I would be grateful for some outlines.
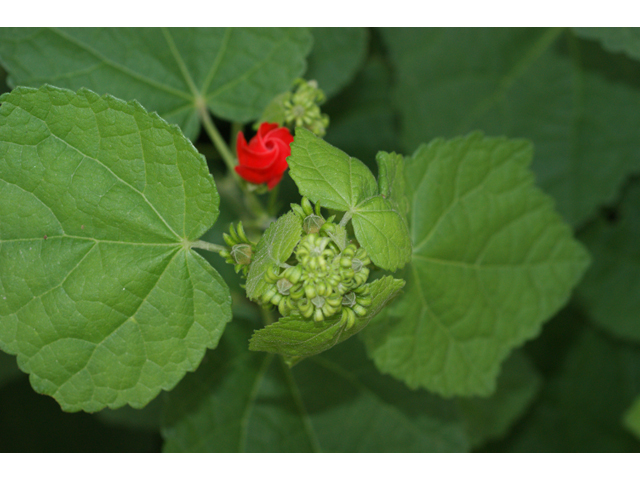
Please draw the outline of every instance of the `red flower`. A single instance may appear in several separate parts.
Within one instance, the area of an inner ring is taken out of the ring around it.
[[[242,131],[237,134],[237,154],[240,165],[235,167],[235,171],[244,179],[251,183],[257,184],[266,183],[269,189],[274,188],[280,181],[288,165],[286,159],[291,153],[290,144],[294,139],[288,129],[284,127],[278,128],[278,123],[261,123],[256,136],[252,138],[248,144]]]

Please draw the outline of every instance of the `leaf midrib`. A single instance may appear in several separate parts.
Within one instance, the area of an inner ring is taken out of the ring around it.
[[[137,80],[147,84],[152,87],[178,97],[182,99],[191,100],[191,97],[187,94],[170,86],[141,75],[114,61],[105,56],[100,52],[64,32],[58,28],[51,27],[49,30],[83,50],[90,54],[105,64]]]
[[[178,255],[181,249],[176,249],[173,255],[169,258],[165,267],[147,293],[145,297],[141,299],[139,304],[136,308],[134,312],[123,321],[116,326],[98,342],[94,344],[94,347],[85,364],[58,386],[51,396],[53,396],[67,383],[74,377],[88,366],[95,353],[101,345],[117,331],[129,321],[133,321],[137,323],[134,318],[148,299],[151,294],[155,290],[162,278]],[[39,348],[38,353],[43,349],[52,343],[62,338],[57,338]],[[77,268],[84,260],[88,255],[89,251],[78,264],[73,269]],[[85,339],[79,339],[88,343],[94,343],[89,340]],[[55,288],[58,288],[63,285],[63,281]],[[149,357],[145,357],[145,363],[149,361]],[[142,366],[138,372],[139,376],[142,371]],[[146,343],[144,341],[145,348],[146,353]],[[89,250],[92,251],[95,245]]]
[[[155,207],[149,200],[144,193],[120,177],[110,168],[98,159],[91,156],[83,152],[76,147],[70,144],[65,140],[59,137],[51,131],[48,123],[43,119],[35,115],[18,105],[14,105],[16,109],[19,109],[32,118],[35,118],[42,122],[47,129],[50,136],[56,139],[83,157],[93,161],[104,168],[116,179],[121,183],[129,188],[138,194],[177,239],[181,238],[158,211]],[[146,160],[143,153],[143,160],[146,169]],[[30,193],[35,196],[31,191]]]

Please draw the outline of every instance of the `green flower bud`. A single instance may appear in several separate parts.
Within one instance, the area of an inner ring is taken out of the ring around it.
[[[266,304],[266,303],[270,303],[271,299],[278,293],[276,288],[275,286],[266,291],[261,297],[262,302]]]
[[[338,310],[338,309],[326,303],[322,308],[323,317],[328,318],[336,314]]]
[[[333,217],[322,224],[320,231],[324,233],[330,234],[334,234],[336,231],[336,225],[330,221],[334,218]]]
[[[294,212],[302,219],[304,220],[306,217],[307,216],[301,206],[297,204],[291,204],[291,207]]]
[[[341,322],[346,323],[346,329],[349,329],[353,327],[356,321],[356,317],[354,311],[349,308],[343,308],[342,312],[341,321]]]
[[[306,197],[303,197],[301,202],[301,206],[306,216],[312,215],[314,212],[313,207],[310,202]]]
[[[356,302],[356,294],[352,292],[350,292],[343,296],[342,301],[342,305],[344,305],[348,307],[352,307]]]
[[[242,265],[250,265],[253,254],[253,250],[250,244],[240,243],[232,246],[230,255],[237,264]]]
[[[306,318],[310,318],[313,314],[315,309],[314,306],[308,298],[302,298],[298,303],[298,308],[300,312]]]
[[[319,322],[324,320],[324,316],[321,309],[316,309],[313,314],[313,317],[314,321]]]
[[[277,267],[273,268],[268,268],[265,273],[263,279],[267,282],[273,284],[277,282],[281,277],[280,276],[277,272],[278,271]]]
[[[352,307],[354,313],[358,316],[361,317],[365,316],[367,312],[367,309],[360,305],[356,303],[357,304]]]
[[[285,297],[279,302],[278,307],[279,312],[282,316],[286,316],[290,314],[293,308],[292,305],[291,299],[289,297]]]
[[[372,302],[371,296],[358,296],[356,299],[356,303],[361,306],[366,307],[371,306]]]
[[[325,221],[322,217],[318,215],[313,214],[306,217],[303,222],[303,228],[305,232],[309,234],[313,234],[318,233],[321,229],[325,222]]]
[[[343,295],[349,291],[349,288],[345,285],[342,283],[338,283],[338,284],[336,287],[336,292],[341,295]]]
[[[369,264],[370,262],[369,256],[363,248],[359,248],[356,253],[356,257],[360,259],[363,263],[365,265]]]
[[[251,243],[248,239],[244,231],[244,229],[241,221],[239,221],[237,227],[237,235],[240,241],[244,243]]]
[[[293,284],[297,284],[300,280],[303,272],[302,267],[298,266],[294,266],[296,267],[289,268],[284,271],[283,276]]]
[[[353,263],[352,259],[348,257],[344,256],[343,255],[340,259],[340,266],[344,268],[351,268]],[[361,263],[358,259],[354,259],[357,261]],[[354,266],[354,271],[357,271]]]
[[[319,296],[323,297],[329,294],[329,288],[327,284],[323,282],[319,282],[316,286],[317,286],[317,292]]]
[[[305,286],[305,296],[310,299],[316,297],[317,295],[317,291],[314,285],[307,285],[309,286]]]
[[[352,257],[356,254],[357,250],[357,248],[354,244],[350,244],[344,249],[343,254],[345,256]]]
[[[313,256],[309,256],[305,266],[312,270],[317,270],[319,266],[319,257]]]
[[[238,235],[233,224],[234,223],[230,224],[230,235],[234,243],[239,243],[242,241]]]
[[[319,309],[323,307],[325,304],[325,298],[321,296],[317,296],[312,299],[311,300],[311,301],[315,307]]]
[[[230,235],[226,233],[223,233],[223,240],[231,247],[233,247],[235,244],[236,243]]]
[[[274,305],[278,305],[283,298],[283,297],[280,293],[276,293],[270,300],[270,302]]]
[[[352,263],[351,267],[355,273],[359,272],[363,267],[364,266],[362,260],[360,260],[360,259],[356,257],[352,259]]]
[[[350,280],[354,278],[355,274],[355,272],[351,269],[342,269],[340,272],[341,279],[343,280],[343,284]]]
[[[292,300],[298,300],[304,297],[305,290],[302,284],[298,284],[296,285],[290,289],[289,294]]]
[[[288,280],[285,278],[280,278],[277,282],[276,284],[278,291],[281,295],[289,295],[290,290],[293,284]]]
[[[337,309],[340,308],[343,303],[343,297],[339,294],[335,293],[331,295],[324,298],[326,298],[326,303]]]

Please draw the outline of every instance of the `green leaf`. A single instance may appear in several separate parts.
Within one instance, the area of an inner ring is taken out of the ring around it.
[[[380,151],[376,157],[379,173],[378,178],[380,194],[390,202],[395,210],[402,215],[406,222],[406,215],[409,211],[409,201],[406,195],[406,187],[403,156],[395,153],[389,153]]]
[[[92,411],[123,406],[143,407],[163,389],[172,389],[186,372],[197,368],[207,348],[214,348],[230,316],[230,294],[220,276],[204,259],[189,248],[217,219],[219,197],[203,157],[182,134],[155,114],[149,114],[136,102],[127,103],[109,96],[100,97],[87,89],[74,92],[46,86],[38,90],[22,87],[0,98],[0,254],[0,348],[17,356],[21,370],[29,373],[35,391],[53,396],[66,411]]]
[[[378,185],[370,170],[361,162],[336,148],[304,129],[298,129],[291,147],[293,153],[288,159],[291,176],[297,184],[301,194],[324,207],[346,212],[347,218],[351,217],[356,237],[360,243],[366,250],[374,264],[382,268],[393,271],[405,265],[411,255],[411,244],[406,223],[402,214],[393,207],[392,203],[378,194]]]
[[[322,207],[343,211],[349,211],[356,207],[360,202],[378,194],[377,184],[375,178],[369,169],[359,160],[350,156],[319,138],[306,129],[298,129],[295,133],[295,139],[291,146],[291,155],[288,159],[290,174],[299,188],[301,195],[305,196],[315,203],[320,202]]]
[[[621,420],[625,412],[640,392],[640,350],[636,347],[615,342],[589,328],[579,336],[565,360],[558,375],[549,381],[543,390],[539,401],[510,438],[498,449],[513,452],[551,452],[555,453],[570,452],[639,452],[640,442],[624,429]]]
[[[630,431],[640,440],[640,395],[635,400],[630,408],[625,412],[623,421],[626,428]]]
[[[272,98],[290,87],[292,83],[305,69],[305,58],[311,47],[312,39],[307,29],[297,28],[171,28],[99,28],[59,28],[20,29],[2,28],[0,32],[0,61],[9,72],[9,84],[35,86],[46,83],[75,90],[82,87],[128,100],[137,99],[146,109],[156,111],[170,123],[177,123],[189,138],[196,138],[199,132],[198,105],[204,102],[215,115],[231,121],[246,122],[258,117]]]
[[[515,351],[505,363],[498,379],[496,391],[490,398],[462,398],[457,401],[463,419],[464,419],[472,447],[477,448],[488,441],[500,439],[506,435],[510,428],[526,411],[530,407],[542,384],[542,379],[526,356],[520,351]]]
[[[615,53],[622,52],[635,59],[640,61],[640,28],[626,27],[601,27],[595,28],[592,27],[588,28],[573,28],[574,32],[581,37],[599,41],[608,50]]]
[[[619,58],[601,59],[595,46],[580,41],[562,29],[389,29],[382,32],[397,71],[397,82],[394,99],[401,113],[401,133],[405,150],[410,152],[423,142],[439,136],[450,137],[479,129],[490,135],[531,138],[536,148],[536,157],[532,167],[541,186],[556,199],[559,212],[573,225],[580,225],[593,215],[600,204],[611,202],[628,173],[640,170],[640,117],[639,64]],[[617,68],[628,71],[626,76],[617,74]]]
[[[551,199],[534,186],[532,174],[528,169],[532,156],[531,146],[527,141],[485,137],[478,133],[448,141],[438,139],[419,148],[406,164],[406,177],[412,199],[410,225],[413,248],[413,261],[404,273],[408,290],[385,314],[374,320],[363,334],[370,354],[380,370],[403,380],[412,388],[424,387],[444,395],[490,395],[494,390],[500,364],[514,347],[537,335],[541,326],[566,302],[589,262],[586,250],[572,238],[571,230],[554,211]]]
[[[640,299],[638,295],[640,288],[640,246],[637,241],[640,236],[640,182],[634,182],[626,193],[618,213],[618,220],[613,224],[602,218],[591,224],[581,233],[580,238],[592,253],[594,259],[593,264],[578,287],[577,296],[581,304],[586,310],[592,320],[612,334],[624,339],[640,341]]]
[[[267,290],[270,285],[262,279],[268,269],[277,266],[283,266],[292,254],[302,235],[302,220],[293,212],[289,212],[270,225],[265,232],[258,243],[247,277],[246,288],[247,298],[258,299]]]
[[[280,318],[277,322],[255,332],[250,341],[249,349],[253,351],[261,351],[293,357],[304,357],[318,354],[333,347],[340,341],[342,334],[346,332],[346,324],[340,321],[340,318],[329,319],[322,322],[316,322],[295,316]]]
[[[352,80],[364,61],[367,49],[368,31],[361,27],[345,28],[323,27],[317,27],[310,30],[314,40],[313,47],[308,59],[308,67],[305,77],[309,80],[316,80],[327,97],[331,97]]]
[[[353,212],[352,222],[357,240],[366,250],[374,264],[382,268],[393,271],[404,266],[410,260],[412,247],[405,216],[394,207],[391,202],[377,195],[361,203]]]
[[[464,451],[468,446],[465,433],[454,404],[424,392],[413,392],[393,379],[379,375],[365,354],[361,344],[353,340],[289,369],[278,357],[246,351],[246,342],[252,330],[235,321],[228,328],[219,348],[209,354],[198,371],[187,376],[176,389],[167,395],[164,429],[165,451],[200,452],[421,452]]]
[[[350,329],[346,329],[346,323],[341,322],[339,317],[320,322],[296,317],[285,317],[270,325],[255,332],[251,339],[249,347],[252,350],[278,354],[288,357],[305,357],[319,354],[346,340],[366,327],[371,319],[376,315],[392,300],[398,295],[405,282],[390,276],[386,276],[371,283],[370,287],[372,303],[368,308],[365,316],[357,318],[356,322]]]

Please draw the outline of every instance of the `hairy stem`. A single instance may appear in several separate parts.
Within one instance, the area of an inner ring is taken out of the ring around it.
[[[352,213],[350,212],[345,212],[339,224],[340,226],[345,227],[346,227],[347,224],[352,217]]]
[[[206,104],[202,104],[198,106],[198,111],[204,127],[206,131],[228,168],[230,173],[238,183],[242,182],[239,176],[235,171],[235,167],[237,164],[237,160],[231,151],[215,126],[206,106]]]
[[[243,124],[238,122],[233,122],[231,125],[231,149],[232,151],[236,151],[236,146],[237,136],[239,132],[243,130]]]
[[[191,248],[195,248],[204,250],[219,253],[228,250],[226,247],[201,240],[198,240],[191,243]]]

